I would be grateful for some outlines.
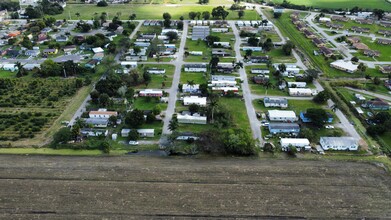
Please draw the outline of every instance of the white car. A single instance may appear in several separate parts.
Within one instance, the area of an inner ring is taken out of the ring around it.
[[[330,125],[326,125],[325,128],[328,129],[334,129],[334,126]]]
[[[129,141],[129,145],[137,145],[140,144],[136,141]]]

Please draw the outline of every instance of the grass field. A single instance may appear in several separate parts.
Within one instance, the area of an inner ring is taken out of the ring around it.
[[[355,6],[366,9],[376,9],[374,8],[382,9],[386,11],[391,11],[391,3],[389,3],[385,0],[290,0],[289,2],[294,3],[292,4],[311,6],[317,8],[331,8],[336,9],[343,8],[341,9],[351,8]],[[284,1],[282,0],[268,0],[271,2],[277,3],[281,3]]]
[[[108,13],[108,19],[111,19],[119,13],[121,14],[121,19],[128,19],[130,14],[134,13],[137,15],[137,19],[162,19],[162,14],[166,12],[171,14],[172,19],[179,19],[180,16],[184,16],[185,19],[188,19],[188,15],[190,11],[198,12],[209,11],[210,13],[215,6],[209,5],[180,5],[182,6],[174,5],[133,5],[129,4],[121,5],[110,5],[107,7],[98,7],[94,5],[69,4],[67,6],[62,14],[54,16],[55,18],[60,19],[70,19],[69,14],[72,19],[89,19],[93,18],[95,13],[102,14],[100,13],[104,12]],[[246,10],[244,16],[240,19],[245,20],[252,20],[259,19],[259,16],[256,11],[252,10]],[[236,11],[229,11],[229,16],[225,19],[230,20],[239,20],[238,15]],[[75,13],[80,13],[80,18],[76,17]]]
[[[167,77],[165,81],[164,76],[163,74],[151,74],[151,81],[148,85],[142,84],[139,85],[133,88],[138,89],[163,89],[170,88],[172,84],[172,80],[175,69],[175,66],[171,65],[163,64],[158,65],[152,64],[140,64],[139,67],[140,73],[143,74],[143,73],[142,69],[155,68],[161,69],[165,69],[166,70],[166,74],[165,74]]]
[[[233,123],[239,128],[250,131],[250,126],[244,101],[238,98],[221,98],[219,102],[219,103],[231,112],[233,119]]]
[[[376,60],[381,61],[390,61],[391,59],[391,45],[381,45],[377,43],[372,41],[371,39],[363,37],[361,37],[361,42],[365,44],[372,50],[376,50],[380,52],[380,56],[379,57],[375,57]],[[364,60],[373,60],[375,59],[365,56],[361,51],[357,54],[359,54],[357,57]]]

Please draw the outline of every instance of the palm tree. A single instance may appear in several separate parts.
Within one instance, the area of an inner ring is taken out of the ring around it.
[[[243,63],[239,61],[239,63],[238,61],[235,65],[235,69],[243,68]]]
[[[211,123],[215,122],[214,121],[214,114],[216,110],[216,109],[218,106],[218,100],[216,99],[211,99],[208,107],[210,108],[211,112]]]
[[[187,80],[187,83],[190,88],[193,88],[195,84],[194,81],[195,80]]]
[[[22,77],[24,74],[24,70],[23,66],[20,62],[16,62],[16,64],[15,64],[18,70],[17,74],[15,75],[18,77]]]
[[[82,15],[78,12],[74,14],[78,17],[76,18],[78,18]]]

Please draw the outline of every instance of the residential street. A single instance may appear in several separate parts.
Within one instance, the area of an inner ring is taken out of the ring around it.
[[[365,94],[379,98],[386,100],[391,102],[391,96],[387,95],[380,94],[364,90],[352,88],[350,87],[344,87],[346,88],[353,91]]]
[[[252,103],[251,91],[250,90],[246,73],[244,68],[240,68],[239,71],[240,76],[243,82],[242,85],[242,91],[250,124],[253,135],[254,138],[260,141],[261,146],[263,146],[263,141],[261,132],[260,128],[261,126],[260,122],[256,116],[255,110]],[[236,61],[238,62],[242,62],[243,61],[243,57],[241,55],[240,50],[240,46],[241,40],[240,38],[238,29],[237,29],[234,21],[229,21],[229,23],[232,29],[235,36],[236,41],[235,42],[234,48],[236,55]],[[244,66],[245,67],[245,63]]]

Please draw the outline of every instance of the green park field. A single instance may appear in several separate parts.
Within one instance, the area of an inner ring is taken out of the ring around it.
[[[355,6],[366,9],[366,8],[371,9],[377,8],[382,9],[386,11],[391,11],[391,3],[387,2],[387,0],[289,0],[292,4],[303,5],[315,7],[320,8],[333,8],[337,9],[342,8],[342,9],[351,8]],[[268,2],[280,3],[284,2],[283,1],[283,0],[271,0]]]
[[[173,19],[179,19],[180,16],[184,16],[185,19],[188,19],[188,15],[190,11],[198,12],[209,11],[210,13],[215,6],[209,5],[134,5],[130,4],[118,5],[111,5],[107,7],[98,7],[94,5],[70,4],[69,3],[62,14],[54,16],[55,18],[60,19],[92,19],[95,15],[95,13],[100,14],[103,12],[107,12],[110,20],[113,16],[120,15],[121,19],[128,19],[129,15],[136,14],[136,19],[162,19],[162,14],[166,12],[171,14]],[[242,20],[252,20],[259,19],[259,15],[253,10],[246,10]],[[229,10],[229,14],[226,20],[238,20],[238,12]],[[76,13],[81,13],[79,18],[76,17]]]

